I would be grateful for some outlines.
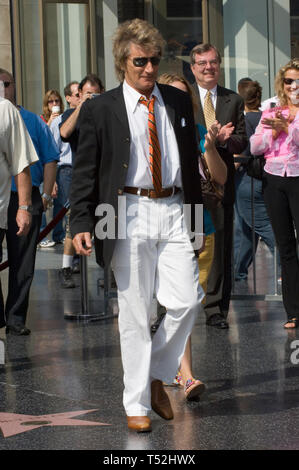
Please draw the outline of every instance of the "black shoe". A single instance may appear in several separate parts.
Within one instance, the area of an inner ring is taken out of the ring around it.
[[[206,324],[209,326],[211,326],[215,327],[219,329],[227,329],[229,328],[229,324],[227,322],[224,317],[219,314],[214,314],[206,320]]]
[[[76,286],[72,278],[72,268],[70,267],[66,267],[68,268],[63,268],[60,270],[59,271],[59,276],[62,288],[75,288]]]
[[[19,336],[26,336],[30,335],[31,332],[32,331],[24,326],[18,325],[20,326],[6,326],[6,334],[9,334]]]

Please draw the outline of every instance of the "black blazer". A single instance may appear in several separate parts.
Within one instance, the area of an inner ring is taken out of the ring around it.
[[[233,133],[225,146],[217,146],[217,150],[227,166],[228,170],[227,180],[225,185],[224,204],[233,204],[235,196],[234,181],[234,177],[235,169],[233,161],[233,154],[241,154],[246,147],[248,142],[246,131],[244,115],[244,103],[242,98],[238,94],[231,90],[225,88],[217,85],[216,119],[222,126],[230,122],[231,122],[235,128]],[[205,120],[200,98],[197,83],[193,85],[197,97],[198,109],[195,119],[196,122],[206,127]]]
[[[118,196],[123,194],[130,157],[130,132],[123,93],[122,84],[118,87],[86,102],[82,107],[79,117],[79,141],[74,163],[70,194],[71,214],[70,220],[72,237],[81,232],[92,232],[98,219],[95,215],[96,207],[102,203],[111,204],[115,211],[115,232],[117,237]],[[202,201],[197,157],[198,153],[192,105],[188,94],[168,85],[159,85],[158,85],[163,98],[168,115],[174,128],[179,150],[181,167],[184,202],[191,204],[194,211],[194,204],[201,204]],[[97,262],[101,265],[109,265],[113,254],[115,240],[106,239],[102,241],[95,238],[96,256]]]

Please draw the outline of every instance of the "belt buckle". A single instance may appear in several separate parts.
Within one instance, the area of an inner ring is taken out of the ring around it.
[[[147,188],[147,197],[150,198],[152,197],[150,197],[150,193],[151,189],[149,188]]]

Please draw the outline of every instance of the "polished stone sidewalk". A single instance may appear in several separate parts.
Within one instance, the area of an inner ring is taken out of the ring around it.
[[[58,270],[61,264],[62,246],[38,252],[35,279],[32,287],[28,325],[32,332],[29,337],[6,337],[6,364],[0,368],[0,449],[34,449],[143,450],[270,449],[299,449],[299,363],[299,330],[287,332],[282,328],[285,318],[282,302],[268,302],[252,299],[232,301],[229,317],[230,330],[219,330],[206,326],[204,316],[200,314],[192,336],[194,375],[207,383],[207,392],[199,402],[185,403],[183,388],[167,387],[175,414],[174,421],[164,421],[152,412],[153,431],[144,435],[128,431],[122,403],[122,373],[117,318],[86,323],[65,320],[64,313],[80,311],[80,276],[76,275],[77,289],[62,290],[59,285]],[[259,266],[258,293],[270,293],[273,286],[273,269],[266,249],[262,246],[258,249],[257,262]],[[103,311],[103,296],[97,293],[97,279],[103,275],[92,257],[89,261],[89,278],[90,310],[98,314]],[[249,282],[235,287],[235,292],[253,292]],[[6,273],[1,273],[4,293]]]

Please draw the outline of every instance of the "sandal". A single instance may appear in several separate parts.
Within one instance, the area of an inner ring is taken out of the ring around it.
[[[173,382],[174,385],[182,385],[180,386],[184,385],[181,374],[180,369],[177,373],[175,378]]]
[[[184,387],[185,396],[186,400],[190,400],[198,397],[204,393],[206,387],[205,386],[201,381],[193,378],[191,378],[186,381],[186,383]]]
[[[284,328],[287,329],[293,329],[298,328],[299,324],[299,320],[297,318],[293,318],[289,320],[284,324]],[[294,324],[294,326],[285,326],[289,324]]]
[[[175,387],[180,385],[184,385],[182,379],[182,377],[180,371],[178,371],[175,377],[171,383],[169,383],[163,382],[163,385],[166,386],[171,386]]]

